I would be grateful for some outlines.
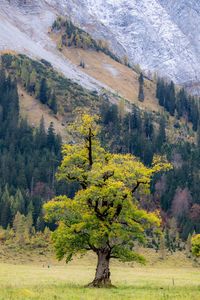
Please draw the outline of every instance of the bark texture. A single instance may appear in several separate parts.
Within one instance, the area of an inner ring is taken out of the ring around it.
[[[97,252],[98,258],[97,266],[96,271],[95,277],[93,281],[87,286],[91,287],[95,287],[99,288],[104,287],[112,287],[112,286],[110,278],[110,267],[109,269],[110,263],[110,251],[107,249],[102,249]]]

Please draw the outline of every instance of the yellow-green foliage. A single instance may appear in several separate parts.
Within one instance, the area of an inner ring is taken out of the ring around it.
[[[192,254],[197,257],[200,257],[200,234],[196,234],[198,235],[193,236],[191,240],[192,248]]]
[[[133,251],[136,240],[140,243],[145,243],[145,232],[150,229],[153,230],[159,227],[160,223],[159,214],[155,212],[150,213],[140,208],[135,193],[142,195],[149,192],[150,183],[153,175],[158,172],[171,169],[171,165],[159,157],[155,157],[152,168],[148,168],[135,157],[129,154],[111,154],[101,147],[98,138],[99,127],[96,123],[96,118],[89,115],[82,115],[71,127],[72,137],[74,141],[72,145],[65,145],[63,148],[63,160],[56,177],[61,180],[73,180],[78,182],[82,188],[76,194],[73,200],[64,196],[55,198],[44,206],[46,213],[46,219],[49,221],[54,221],[58,223],[58,228],[53,234],[53,240],[56,250],[58,259],[61,259],[66,256],[68,261],[79,252],[83,253],[89,250],[96,252],[101,248],[109,247],[111,253],[111,257],[124,261],[131,261],[136,260],[142,262],[144,261],[143,257]],[[78,139],[78,143],[74,142]]]

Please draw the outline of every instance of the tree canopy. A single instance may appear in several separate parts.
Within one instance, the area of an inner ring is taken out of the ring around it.
[[[101,147],[98,137],[99,128],[97,124],[97,117],[93,117],[89,115],[82,115],[73,125],[73,138],[77,141],[63,147],[63,160],[57,174],[59,180],[69,180],[76,181],[80,184],[81,188],[76,194],[73,200],[64,196],[56,197],[45,205],[46,217],[48,221],[55,221],[59,225],[53,234],[53,240],[58,258],[61,259],[65,257],[68,262],[72,257],[78,253],[84,253],[90,250],[94,251],[98,256],[98,264],[95,278],[91,285],[95,286],[110,285],[110,279],[109,262],[110,258],[114,258],[124,261],[135,261],[144,262],[144,258],[138,254],[133,249],[136,241],[143,243],[145,242],[145,231],[151,228],[153,229],[159,227],[160,221],[158,213],[154,212],[148,212],[140,208],[139,202],[135,196],[136,192],[141,195],[149,192],[150,182],[154,173],[171,168],[170,164],[158,157],[154,159],[152,168],[147,168],[135,157],[129,154],[111,154]]]

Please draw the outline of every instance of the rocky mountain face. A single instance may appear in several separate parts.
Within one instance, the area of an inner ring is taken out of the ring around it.
[[[57,15],[61,14],[70,16],[72,20],[90,33],[96,38],[107,39],[109,42],[114,52],[120,56],[127,55],[133,64],[140,64],[143,69],[157,72],[174,80],[179,83],[197,82],[200,77],[200,33],[199,29],[200,19],[200,1],[190,0],[80,0],[1,0],[0,5],[0,49],[12,49],[26,53],[33,56],[45,58],[51,62],[64,73],[69,75],[76,80],[85,84],[91,89],[102,84],[83,74],[68,62],[66,62],[60,53],[56,50],[55,46],[48,36],[48,29]]]
[[[98,0],[85,0],[85,5],[92,17],[102,23],[108,31],[112,32],[113,36],[126,52],[132,63],[139,63],[145,70],[155,70],[164,75],[174,79],[180,83],[186,82],[192,80],[196,81],[200,74],[200,62],[199,58],[200,54],[200,33],[198,29],[200,22],[200,1],[190,0],[120,0]],[[112,48],[116,49],[114,44]]]
[[[78,68],[65,58],[62,55],[56,48],[55,44],[51,39],[48,34],[49,27],[52,25],[57,16],[61,13],[54,7],[42,0],[0,0],[0,51],[4,51],[13,50],[19,53],[22,53],[34,58],[45,59],[51,63],[57,70],[62,72],[66,76],[77,82],[90,90],[98,90],[106,86],[85,74]]]

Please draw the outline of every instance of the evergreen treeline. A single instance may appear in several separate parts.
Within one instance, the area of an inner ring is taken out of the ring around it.
[[[42,119],[39,127],[35,131],[28,125],[27,121],[20,118],[19,111],[18,95],[16,81],[12,80],[10,76],[6,76],[4,71],[0,69],[0,226],[6,227],[13,224],[17,212],[26,215],[31,214],[34,223],[40,230],[42,226],[42,203],[53,196],[56,192],[58,188],[55,183],[54,177],[56,169],[60,162],[61,156],[61,138],[55,134],[53,123],[50,124],[47,133]]]
[[[199,111],[197,103],[195,99],[195,97],[189,96],[187,94],[183,88],[176,92],[175,89],[174,83],[171,81],[170,83],[166,82],[162,79],[158,79],[157,83],[156,96],[159,100],[159,104],[165,108],[173,117],[176,113],[177,118],[183,117],[193,124],[193,130],[197,130],[199,119]]]
[[[166,140],[165,123],[164,117],[161,117],[159,121],[159,128],[157,129],[155,128],[152,114],[147,112],[143,113],[139,110],[136,106],[132,105],[132,112],[123,114],[120,113],[117,105],[111,105],[106,101],[101,105],[100,109],[102,124],[102,128],[101,139],[104,147],[108,147],[113,152],[126,153],[130,153],[140,157],[145,164],[150,165],[152,161],[153,155],[156,153],[160,153],[162,147]]]
[[[200,232],[200,203],[199,199],[200,189],[199,181],[200,177],[199,171],[200,167],[200,129],[198,125],[199,115],[195,99],[187,95],[183,89],[175,93],[174,83],[166,83],[159,79],[157,86],[157,95],[160,105],[164,106],[171,115],[182,117],[193,123],[193,127],[197,132],[197,145],[184,141],[170,142],[166,136],[166,128],[167,122],[164,117],[142,111],[133,105],[131,110],[128,114],[123,106],[112,105],[107,101],[103,101],[94,93],[90,93],[72,82],[57,75],[45,62],[39,63],[22,56],[5,55],[2,59],[3,65],[10,75],[6,75],[2,69],[0,75],[0,226],[6,227],[13,224],[17,212],[27,217],[32,217],[34,226],[39,230],[43,230],[45,225],[42,216],[42,204],[56,194],[62,194],[73,195],[76,186],[67,186],[56,182],[54,177],[61,158],[61,140],[55,133],[52,123],[46,133],[43,119],[41,120],[40,127],[33,130],[27,123],[27,121],[20,118],[17,88],[15,77],[30,94],[34,94],[41,102],[50,106],[49,99],[56,98],[63,106],[65,113],[72,117],[72,113],[76,107],[83,106],[91,107],[96,111],[99,105],[103,128],[101,134],[101,140],[104,147],[115,153],[132,153],[139,157],[146,164],[150,166],[154,153],[165,154],[174,165],[174,169],[165,175],[156,178],[152,190],[154,200],[142,203],[146,207],[151,208],[151,203],[159,206],[160,199],[167,233],[170,227],[169,221],[172,217],[183,238],[187,238],[188,234],[194,231]]]
[[[174,169],[158,180],[155,191],[160,197],[162,210],[167,213],[167,216],[171,216],[175,218],[182,237],[186,240],[190,233],[196,232],[200,233],[200,201],[199,197],[200,193],[200,187],[199,183],[200,177],[200,149],[198,145],[192,145],[189,143],[182,143],[178,145],[168,145],[168,151],[167,151],[169,159],[173,162]]]
[[[2,67],[3,66],[7,72],[8,71],[12,78],[16,78],[17,82],[27,91],[27,93],[33,96],[37,99],[43,104],[48,106],[52,111],[56,115],[58,111],[61,114],[69,114],[71,117],[77,107],[81,107],[90,106],[96,108],[97,100],[98,98],[95,92],[89,92],[85,89],[76,83],[75,83],[69,79],[65,78],[56,72],[52,69],[50,64],[44,60],[40,62],[32,60],[24,55],[17,55],[5,54],[1,56]]]
[[[174,166],[173,170],[164,175],[160,175],[154,182],[152,186],[153,199],[141,200],[146,209],[150,209],[161,206],[162,210],[165,230],[166,244],[168,243],[167,239],[169,232],[173,231],[173,238],[170,238],[170,241],[174,240],[173,245],[177,243],[177,227],[182,238],[186,239],[190,233],[196,232],[200,232],[200,202],[199,198],[200,192],[200,184],[199,186],[200,175],[199,171],[200,167],[200,143],[196,145],[183,140],[176,144],[169,143],[166,134],[166,123],[165,118],[161,116],[159,120],[159,126],[155,125],[155,121],[150,113],[142,113],[137,107],[133,106],[131,112],[123,115],[116,105],[112,105],[105,101],[101,107],[101,114],[103,126],[101,137],[102,144],[110,150],[116,153],[131,153],[139,157],[145,164],[150,165],[154,154],[158,153],[163,155],[167,155],[168,160],[172,162]],[[199,140],[200,142],[200,131],[198,130]]]

